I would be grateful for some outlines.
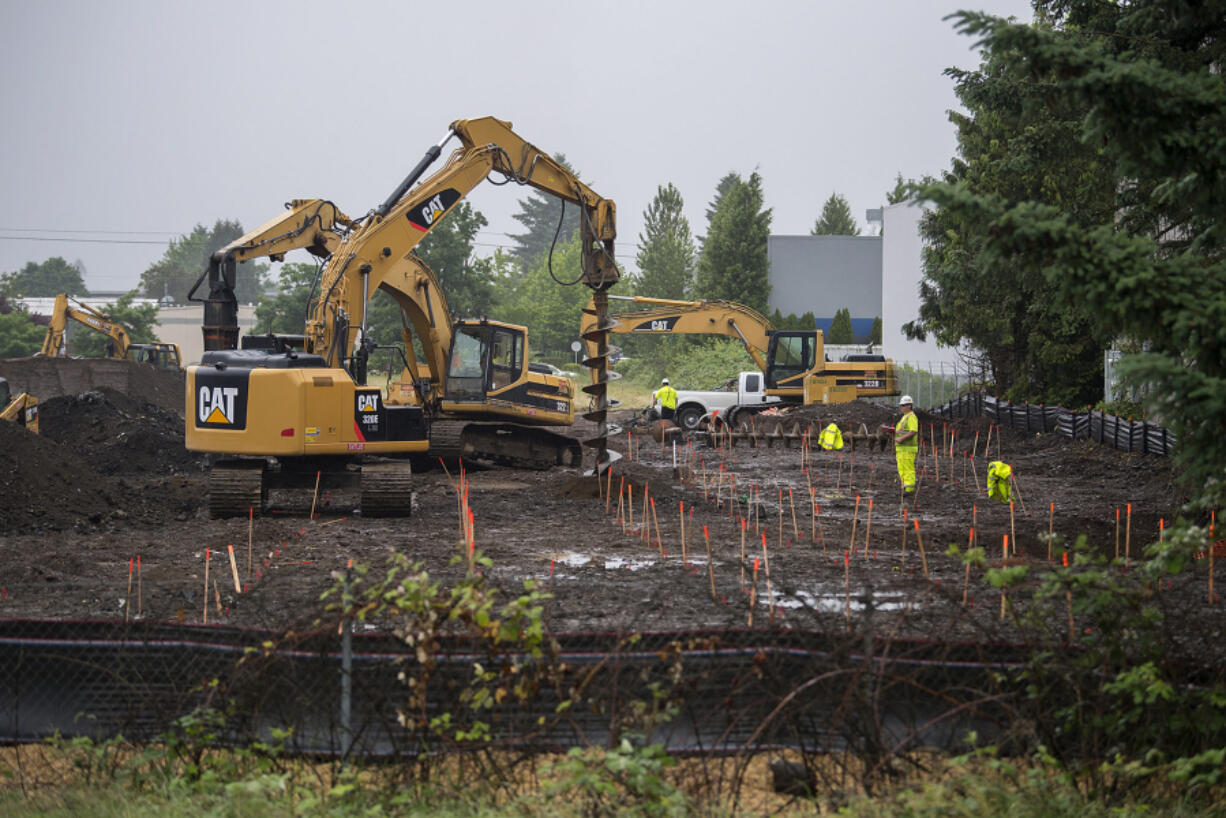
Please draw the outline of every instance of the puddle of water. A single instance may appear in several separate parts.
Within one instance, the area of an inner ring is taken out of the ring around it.
[[[604,560],[604,566],[605,570],[615,570],[627,568],[632,571],[648,568],[655,566],[656,560],[634,559],[628,559],[616,557]]]
[[[846,609],[847,599],[843,593],[813,594],[806,591],[798,591],[789,595],[774,594],[775,606],[788,609],[810,609],[825,613],[841,613]],[[872,608],[876,611],[894,611],[905,610],[911,606],[902,593],[876,594],[872,599]],[[853,592],[850,597],[850,607],[852,612],[861,613],[867,609],[862,595]]]

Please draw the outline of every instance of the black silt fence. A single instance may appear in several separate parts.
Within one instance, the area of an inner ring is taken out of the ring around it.
[[[1123,451],[1168,456],[1177,444],[1176,436],[1162,426],[1144,421],[1131,421],[1100,411],[1089,410],[1077,412],[1058,407],[1003,401],[981,393],[971,393],[960,397],[932,410],[933,414],[949,419],[985,416],[1013,430],[1034,434],[1054,432],[1070,440],[1087,439]]]

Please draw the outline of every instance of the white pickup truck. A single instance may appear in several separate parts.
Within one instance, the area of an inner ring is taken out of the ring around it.
[[[748,371],[712,390],[678,390],[675,423],[688,431],[695,429],[703,416],[717,410],[722,414],[735,406],[774,404],[780,402],[779,398],[765,394],[763,373],[755,371]]]

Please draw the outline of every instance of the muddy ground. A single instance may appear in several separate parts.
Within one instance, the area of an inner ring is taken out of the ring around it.
[[[985,480],[987,420],[943,421],[920,414],[926,436],[955,433],[953,464],[926,459],[917,505],[903,523],[892,449],[870,451],[863,442],[841,454],[813,452],[807,475],[798,446],[710,448],[700,436],[678,448],[678,458],[695,469],[687,482],[674,474],[672,449],[635,435],[637,454],[616,463],[610,502],[578,470],[526,471],[466,464],[478,547],[494,561],[486,575],[512,592],[526,579],[537,579],[555,594],[547,613],[554,632],[744,627],[749,621],[753,558],[770,558],[770,595],[764,561],[758,578],[754,626],[841,629],[870,615],[876,625],[915,635],[970,639],[1017,638],[1000,625],[999,595],[975,569],[963,609],[964,565],[943,553],[950,542],[966,546],[973,517],[990,559],[1000,561],[1002,536],[1013,533],[1018,561],[1046,564],[1048,523],[1061,538],[1082,534],[1105,556],[1118,548],[1138,555],[1182,504],[1168,460],[1060,438],[993,432],[992,452],[1013,465],[1021,495],[1011,522],[1009,506],[987,500],[966,456],[979,433],[975,470]],[[353,512],[351,495],[324,495],[310,520],[310,496],[275,495],[271,514],[249,520],[209,520],[202,460],[183,449],[182,403],[166,374],[146,368],[154,403],[107,389],[43,401],[40,438],[0,423],[0,617],[111,618],[199,621],[204,617],[204,549],[212,549],[209,621],[274,628],[302,627],[323,613],[322,595],[349,560],[381,566],[391,551],[403,552],[441,579],[459,576],[456,477],[439,469],[422,473],[411,519],[364,519]],[[1221,607],[1210,608],[1205,593],[1206,565],[1201,563],[1163,588],[1154,601],[1173,613],[1170,639],[1191,657],[1222,649]],[[785,422],[815,429],[835,421],[846,430],[873,429],[896,418],[890,410],[864,403],[796,410]],[[624,484],[634,492],[634,527],[617,522],[618,490]],[[751,496],[760,497],[757,520],[748,523],[743,588],[740,515],[747,513]],[[640,534],[644,489],[654,502],[654,517],[650,544]],[[233,544],[242,592],[236,592],[226,552]],[[918,520],[930,581],[925,581],[913,521]],[[683,556],[678,503],[685,503],[688,533]],[[611,448],[626,455],[630,437],[624,432],[611,438]],[[140,572],[128,592],[129,561],[140,557]],[[720,466],[737,481],[733,505]],[[811,513],[810,485],[821,514]]]

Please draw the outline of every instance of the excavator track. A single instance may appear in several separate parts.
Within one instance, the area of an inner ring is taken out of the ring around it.
[[[393,463],[364,464],[361,471],[361,486],[360,509],[362,517],[411,517],[413,499],[411,466],[406,462]]]
[[[262,512],[267,501],[267,488],[264,477],[265,464],[261,461],[225,461],[213,465],[210,471],[208,483],[209,497],[208,505],[211,518],[239,517]]]
[[[521,426],[515,424],[456,421],[434,421],[430,429],[430,455],[447,460],[466,459],[487,460],[517,468],[546,470],[558,465],[579,467],[582,461],[582,450],[578,441],[573,438],[540,428]]]

